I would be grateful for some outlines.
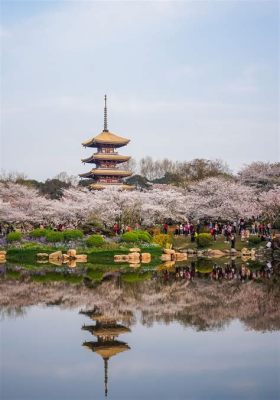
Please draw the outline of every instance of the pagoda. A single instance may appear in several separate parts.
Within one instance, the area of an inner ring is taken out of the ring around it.
[[[104,101],[105,99],[104,114],[104,128],[102,132],[96,136],[82,143],[84,147],[96,148],[97,151],[89,157],[81,160],[84,163],[95,164],[95,168],[92,168],[89,172],[78,175],[82,178],[88,178],[92,181],[88,188],[100,190],[110,186],[116,186],[122,189],[133,189],[134,187],[123,183],[123,178],[133,175],[130,171],[118,168],[118,165],[128,161],[132,157],[128,156],[118,155],[120,154],[115,150],[128,144],[130,140],[116,135],[108,130],[107,115],[107,97],[105,94]]]
[[[95,325],[83,325],[82,330],[88,331],[97,338],[97,341],[87,341],[82,344],[92,351],[96,353],[102,357],[104,362],[104,375],[105,397],[107,397],[108,391],[108,362],[110,358],[120,353],[131,349],[125,342],[123,342],[115,339],[121,334],[129,333],[130,329],[124,326],[117,323],[115,319],[109,318],[102,314],[94,311],[86,312],[79,312],[88,316],[95,321]]]

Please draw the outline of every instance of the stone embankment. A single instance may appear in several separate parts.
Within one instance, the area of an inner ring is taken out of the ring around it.
[[[75,249],[68,249],[67,254],[63,254],[62,251],[57,251],[50,254],[46,253],[38,253],[37,256],[37,262],[40,263],[50,263],[55,265],[59,265],[66,264],[70,267],[76,267],[76,263],[79,262],[83,263],[87,262],[87,255],[81,254],[83,255],[78,255]]]
[[[183,261],[187,260],[188,256],[186,252],[176,252],[175,250],[171,249],[164,249],[163,252],[164,252],[161,257],[161,260],[166,262],[173,261]]]
[[[6,261],[6,251],[0,251],[0,263],[5,263]]]
[[[142,253],[140,248],[130,248],[129,250],[129,254],[115,255],[114,258],[114,262],[121,263],[128,263],[133,267],[137,267],[141,265],[141,263],[146,264],[151,262],[151,254],[149,253]]]

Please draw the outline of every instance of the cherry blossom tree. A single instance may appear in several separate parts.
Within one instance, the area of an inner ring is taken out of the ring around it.
[[[39,195],[38,191],[32,188],[22,185],[10,182],[3,183],[0,183],[0,197],[2,204],[0,217],[3,221],[10,222],[22,222],[39,223],[49,218],[52,213],[53,204],[51,200],[49,200],[44,197]]]
[[[141,215],[142,220],[145,225],[152,225],[156,223],[162,223],[166,219],[172,219],[176,221],[186,221],[188,214],[189,209],[188,204],[183,190],[174,187],[167,189],[155,189],[141,192],[140,197],[143,203]]]
[[[280,163],[258,162],[254,162],[248,165],[247,165],[238,173],[239,177],[241,183],[262,189],[274,187],[272,186],[276,184],[280,186]]]
[[[231,220],[235,220],[242,217],[247,218],[261,214],[261,209],[258,203],[254,189],[243,185],[231,179],[226,179],[221,177],[219,178],[209,178],[198,182],[189,187],[186,198],[190,206],[190,216],[196,218],[207,217],[217,219],[219,218]]]
[[[267,221],[272,223],[273,225],[276,221],[280,221],[280,186],[274,186],[274,188],[266,192],[262,192],[260,195],[259,199],[261,206],[263,215],[266,219]]]
[[[241,218],[247,218],[263,214],[270,222],[275,222],[279,217],[279,204],[280,190],[278,185],[266,192],[262,192],[252,187],[244,185],[237,180],[220,177],[203,179],[194,183],[186,189],[163,185],[156,185],[153,189],[145,190],[122,191],[116,188],[108,188],[101,191],[90,191],[86,188],[80,187],[71,187],[64,190],[62,198],[53,200],[40,195],[36,189],[11,182],[0,182],[0,220],[6,222],[15,222],[36,224],[41,223],[51,225],[64,224],[68,226],[76,227],[96,219],[110,228],[115,222],[130,224],[140,222],[146,226],[163,223],[167,219],[183,222],[187,220],[204,218],[234,220]]]

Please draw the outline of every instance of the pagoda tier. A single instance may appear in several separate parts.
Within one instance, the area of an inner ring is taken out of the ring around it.
[[[79,313],[86,316],[95,321],[99,323],[100,322],[105,323],[109,325],[115,324],[116,320],[131,320],[132,317],[133,319],[133,314],[131,311],[127,311],[122,313],[118,312],[114,315],[108,316],[110,315],[104,315],[101,311],[100,313],[99,308],[95,307],[93,309],[85,310],[80,310]]]
[[[86,173],[78,175],[81,177],[88,178],[92,178],[96,176],[105,177],[113,177],[111,176],[120,177],[127,177],[132,175],[132,173],[128,171],[124,170],[120,170],[112,168],[113,169],[107,168],[96,168]]]
[[[116,337],[120,335],[121,334],[123,334],[131,332],[130,329],[125,326],[118,324],[102,324],[98,323],[95,325],[84,325],[81,329],[88,331],[93,335],[99,337],[97,336],[108,337]]]
[[[94,137],[82,143],[83,147],[97,147],[97,148],[103,145],[107,145],[108,147],[115,148],[121,147],[127,145],[130,141],[131,140],[116,135],[104,129],[101,133]]]
[[[132,157],[128,156],[124,156],[120,155],[117,153],[108,154],[104,153],[94,153],[93,155],[85,159],[82,159],[82,162],[85,163],[94,163],[98,162],[102,163],[102,161],[112,161],[118,163],[127,162]]]
[[[119,155],[114,149],[124,146],[129,143],[130,140],[116,135],[110,132],[107,128],[107,113],[106,94],[105,96],[104,119],[104,129],[100,134],[82,143],[83,146],[88,147],[93,147],[97,148],[97,152],[91,155],[90,157],[82,159],[82,162],[87,163],[92,163],[96,164],[96,167],[85,173],[78,175],[82,178],[90,178],[92,181],[88,188],[95,189],[104,189],[105,187],[115,185],[123,189],[134,188],[127,185],[123,184],[123,178],[131,176],[131,172],[126,170],[118,169],[116,165],[129,161],[130,156]]]
[[[84,342],[83,345],[84,346],[95,352],[101,356],[102,358],[106,358],[108,359],[124,351],[129,350],[130,350],[130,347],[124,342],[116,340],[107,341],[98,340],[100,341],[94,342],[95,341]]]

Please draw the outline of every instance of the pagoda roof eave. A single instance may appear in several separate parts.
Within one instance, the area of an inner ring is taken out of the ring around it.
[[[79,173],[79,177],[82,178],[92,178],[92,176],[91,172],[89,172],[80,174]]]
[[[104,358],[109,358],[121,352],[128,350],[130,350],[130,347],[124,342],[123,342],[115,340],[114,341],[102,342],[85,342],[84,341],[83,346],[85,346],[94,352],[95,352],[100,355]]]
[[[103,169],[95,168],[97,169],[92,169],[91,171],[78,175],[81,177],[85,177],[104,176],[113,176],[128,177],[132,175],[132,172],[123,170],[113,169]]]
[[[109,176],[118,176],[127,177],[132,175],[132,172],[123,170],[119,170],[109,169],[108,170],[104,169],[94,169],[91,171],[94,175],[98,175],[98,176],[102,175]]]
[[[81,160],[82,162],[87,163],[95,163],[95,161],[103,161],[101,160],[108,161],[114,161],[125,162],[131,159],[131,157],[129,156],[125,156],[114,154],[93,154],[93,155],[87,158]]]
[[[103,130],[100,134],[83,142],[82,143],[83,146],[88,147],[98,147],[98,146],[103,144],[114,145],[115,147],[119,147],[127,145],[130,141],[130,140],[119,136],[111,132]]]

